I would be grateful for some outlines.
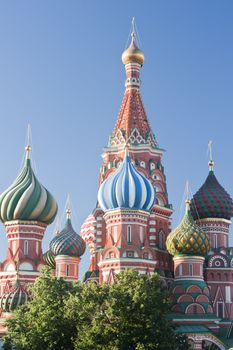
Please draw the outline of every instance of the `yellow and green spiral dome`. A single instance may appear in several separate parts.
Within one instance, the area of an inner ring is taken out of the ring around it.
[[[170,254],[174,256],[181,255],[194,255],[205,256],[208,252],[210,248],[209,238],[207,233],[200,229],[195,222],[191,214],[189,207],[190,202],[187,202],[187,207],[186,212],[182,221],[177,228],[170,233],[167,238],[166,245],[167,249]]]
[[[30,149],[29,145],[26,149],[27,153],[24,165],[20,173],[11,186],[0,195],[0,220],[3,222],[14,220],[39,221],[46,224],[52,223],[57,213],[57,204],[54,198],[51,194],[38,180],[35,175],[31,166],[30,155]]]

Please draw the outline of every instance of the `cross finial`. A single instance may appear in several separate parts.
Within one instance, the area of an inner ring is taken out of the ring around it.
[[[209,164],[208,162],[209,167],[209,171],[213,171],[214,167],[214,165],[212,153],[213,141],[209,141],[208,145],[209,153]]]
[[[132,20],[132,31],[131,35],[134,40],[135,34],[135,17],[133,17]]]
[[[65,205],[66,209],[66,215],[67,219],[71,219],[71,202],[70,195],[68,192],[66,203],[66,207]]]
[[[68,208],[66,210],[67,219],[71,219],[71,210],[72,209]]]
[[[186,214],[190,209],[190,204],[191,202],[189,197],[191,196],[189,196],[190,190],[189,182],[187,179],[185,187],[185,199],[186,197],[185,201],[186,209]]]
[[[26,159],[30,159],[31,147],[31,128],[30,124],[28,124],[27,133],[27,145],[25,149],[26,151]]]

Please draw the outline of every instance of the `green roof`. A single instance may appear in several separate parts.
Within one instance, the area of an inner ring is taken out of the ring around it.
[[[192,314],[176,313],[171,313],[166,317],[171,320],[181,319],[198,320],[208,319],[213,320],[219,320],[221,319],[217,317],[213,314],[194,314],[196,315]]]
[[[181,325],[176,328],[176,333],[184,333],[182,334],[191,333],[212,333],[208,327],[201,325]]]

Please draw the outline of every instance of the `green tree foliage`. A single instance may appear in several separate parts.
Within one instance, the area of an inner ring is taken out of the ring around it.
[[[45,269],[40,278],[38,278],[30,289],[32,298],[32,300],[15,311],[14,318],[8,321],[8,325],[9,331],[6,337],[6,349],[8,349],[10,343],[14,343],[17,350],[40,350],[44,349],[49,350],[65,350],[72,349],[72,335],[74,334],[76,327],[67,327],[67,320],[64,314],[65,302],[69,297],[69,293],[74,293],[75,288],[72,284],[66,283],[63,279],[59,279],[52,277],[49,270]]]
[[[116,276],[116,283],[111,285],[97,285],[93,283],[85,284],[78,283],[70,284],[61,279],[51,278],[47,270],[36,282],[32,288],[32,301],[17,310],[14,318],[8,322],[9,331],[7,337],[8,344],[13,341],[16,346],[17,350],[62,349],[69,350],[157,350],[185,350],[189,349],[186,337],[176,335],[173,324],[166,317],[169,310],[169,299],[167,293],[161,286],[161,282],[157,275],[150,276],[142,275],[132,270],[127,270]]]

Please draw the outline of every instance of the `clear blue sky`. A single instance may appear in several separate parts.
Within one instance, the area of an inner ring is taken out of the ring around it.
[[[0,191],[4,190],[15,178],[20,168],[25,147],[27,123],[31,123],[33,139],[33,155],[39,180],[53,193],[59,204],[59,216],[63,212],[67,194],[70,193],[73,206],[73,223],[77,231],[87,215],[92,211],[96,202],[98,177],[102,151],[114,126],[124,92],[124,68],[121,62],[121,54],[125,47],[130,29],[131,18],[135,15],[146,60],[141,74],[143,99],[150,122],[161,147],[165,149],[164,164],[167,177],[169,198],[175,209],[173,227],[179,222],[180,208],[186,179],[190,180],[192,191],[197,191],[207,175],[207,146],[209,139],[214,141],[215,172],[221,184],[233,195],[232,135],[233,123],[233,24],[232,20],[233,4],[231,0],[176,0],[118,1],[100,0],[84,1],[72,0],[10,1],[0,1],[0,109],[1,135],[0,140],[1,158]],[[3,225],[1,231],[1,259],[5,258],[6,240]],[[47,230],[44,243],[46,249],[54,231],[53,224]],[[88,268],[89,256],[87,252],[81,263],[81,275]]]

